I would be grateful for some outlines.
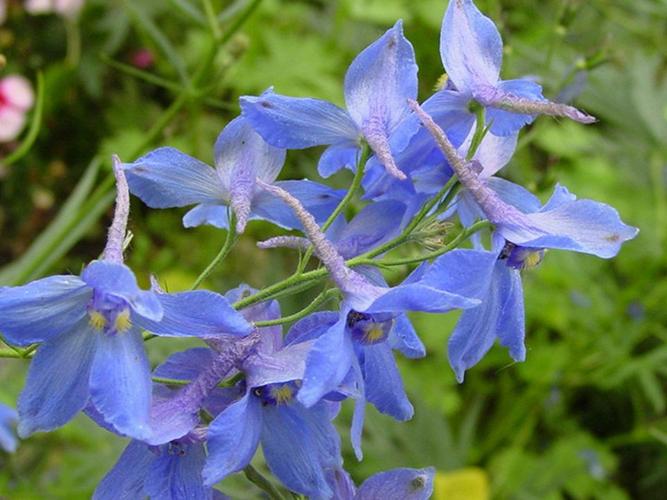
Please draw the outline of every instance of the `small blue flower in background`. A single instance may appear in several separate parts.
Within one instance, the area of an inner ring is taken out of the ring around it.
[[[289,229],[298,228],[299,224],[289,210],[278,200],[256,189],[257,178],[272,184],[282,169],[285,158],[285,150],[268,145],[249,125],[243,117],[238,117],[230,122],[219,135],[214,147],[215,169],[202,162],[171,147],[158,148],[132,163],[124,165],[131,192],[153,208],[181,207],[197,205],[183,217],[184,227],[191,227],[208,224],[225,229],[229,226],[228,206],[232,208],[237,219],[236,231],[243,232],[248,220],[260,219],[269,221]],[[342,196],[339,192],[318,183],[303,181],[281,181],[276,183],[302,201],[318,220],[324,220],[333,210]]]
[[[243,114],[262,137],[272,145],[283,148],[298,149],[321,145],[330,145],[319,160],[318,172],[326,178],[344,167],[355,168],[360,150],[360,139],[365,140],[389,174],[402,180],[406,176],[396,167],[389,143],[389,138],[398,125],[409,113],[407,99],[416,99],[418,87],[417,69],[413,47],[403,34],[402,22],[398,21],[392,28],[358,55],[349,67],[345,79],[345,91],[346,111],[328,102],[316,99],[287,97],[274,93],[271,88],[259,97],[248,96],[240,98]]]
[[[422,469],[399,468],[374,474],[364,481],[358,489],[347,472],[342,469],[332,470],[329,474],[329,479],[334,488],[334,498],[338,500],[426,500],[430,498],[433,492],[433,480],[435,472],[433,467]]]
[[[18,420],[18,416],[16,410],[4,404],[0,403],[0,448],[7,452],[13,452],[16,450],[18,443],[15,433],[14,428]]]
[[[149,366],[142,339],[142,329],[154,330],[156,334],[172,336],[208,336],[220,331],[246,336],[252,329],[229,305],[224,298],[210,292],[196,292],[159,296],[154,292],[141,290],[132,271],[122,263],[122,248],[129,209],[129,196],[120,160],[113,158],[118,190],[116,209],[103,259],[90,262],[80,276],[54,276],[38,280],[23,286],[0,289],[0,330],[8,341],[17,347],[40,343],[30,367],[25,387],[18,401],[19,435],[27,436],[36,431],[50,431],[65,424],[90,401],[111,428],[121,434],[140,439],[147,439],[151,433],[150,426],[151,386]],[[216,307],[207,314],[202,308],[204,304]],[[178,327],[184,323],[191,325],[188,329]]]

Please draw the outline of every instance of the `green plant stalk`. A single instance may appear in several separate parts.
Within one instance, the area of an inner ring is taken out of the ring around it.
[[[210,274],[214,269],[218,265],[225,259],[238,239],[235,230],[235,218],[232,211],[228,209],[229,217],[228,216],[229,224],[224,244],[218,253],[205,269],[201,272],[192,285],[191,290],[197,289],[201,284]]]
[[[319,294],[308,306],[293,314],[272,320],[258,321],[253,324],[257,327],[266,327],[287,324],[298,320],[306,316],[331,298],[339,294],[338,289],[328,289]]]
[[[245,477],[263,491],[273,500],[285,500],[285,498],[275,486],[256,469],[249,463],[243,470]]]
[[[5,158],[0,161],[1,165],[8,166],[16,162],[22,158],[28,153],[38,136],[41,127],[42,121],[45,98],[45,86],[43,74],[39,71],[37,74],[37,98],[32,118],[28,132],[23,141],[14,151]]]

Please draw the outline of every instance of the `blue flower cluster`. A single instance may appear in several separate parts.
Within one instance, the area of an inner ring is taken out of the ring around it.
[[[612,206],[578,198],[559,185],[545,205],[524,188],[494,175],[511,159],[520,129],[543,113],[589,123],[595,119],[570,106],[543,98],[540,86],[530,79],[500,80],[502,41],[494,24],[469,0],[451,0],[443,20],[440,49],[447,80],[436,93],[419,105],[416,57],[400,21],[358,55],[344,77],[345,109],[317,99],[282,96],[269,89],[261,95],[241,97],[242,115],[226,125],[214,147],[215,168],[167,146],[126,164],[114,157],[118,194],[115,214],[103,256],[87,265],[79,276],[51,276],[22,286],[0,289],[0,331],[9,345],[26,347],[38,344],[18,406],[19,436],[57,429],[82,411],[106,430],[133,439],[117,463],[97,487],[95,499],[166,498],[208,499],[222,495],[212,485],[248,467],[260,444],[268,467],[286,488],[313,498],[372,499],[419,499],[431,496],[433,469],[399,469],[374,475],[357,489],[344,470],[338,433],[332,422],[344,400],[355,401],[350,441],[359,460],[366,403],[401,421],[414,415],[393,356],[394,349],[413,359],[426,353],[406,313],[413,311],[436,313],[464,310],[449,340],[449,360],[459,382],[498,340],[518,362],[526,356],[521,270],[538,265],[547,249],[571,250],[610,259],[638,230],[623,223]],[[151,290],[140,289],[132,271],[122,263],[129,204],[129,191],[154,208],[194,206],[182,219],[185,227],[209,224],[240,235],[249,221],[261,219],[303,234],[276,237],[258,244],[261,248],[288,247],[300,250],[305,264],[313,253],[323,266],[307,273],[302,266],[292,278],[260,291],[243,285],[222,295],[211,291],[164,293],[155,281]],[[356,174],[347,194],[308,180],[277,181],[288,149],[327,145],[317,167],[324,178],[346,167]],[[282,317],[276,296],[291,286],[328,277],[335,286],[322,296],[341,298],[336,311],[318,311],[316,301],[294,317]],[[152,335],[201,338],[207,346],[175,353],[151,372],[144,345],[145,338]],[[419,258],[385,261],[385,253],[408,241],[419,241],[431,251]],[[385,265],[421,263],[400,283],[390,287],[378,270]],[[349,222],[340,214],[358,186],[363,186],[365,205]],[[0,408],[0,444],[10,450],[16,445],[5,425],[14,419],[13,412]],[[447,246],[442,241],[457,220],[463,229]],[[470,236],[471,248],[454,248]],[[292,322],[285,335],[281,325]]]

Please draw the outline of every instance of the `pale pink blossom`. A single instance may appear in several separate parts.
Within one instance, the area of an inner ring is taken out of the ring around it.
[[[7,142],[16,138],[25,125],[27,113],[34,103],[34,94],[30,82],[22,76],[16,75],[11,75],[4,78],[0,79],[0,142]]]
[[[67,18],[71,18],[76,16],[83,6],[84,0],[27,0],[25,3],[25,9],[32,14],[44,14],[53,12]]]

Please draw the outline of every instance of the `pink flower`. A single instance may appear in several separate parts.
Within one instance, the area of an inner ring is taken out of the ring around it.
[[[27,112],[33,106],[34,100],[34,94],[30,82],[22,76],[16,75],[11,75],[4,78],[0,79],[0,142],[7,142],[12,140],[17,137],[25,125]]]
[[[74,18],[83,6],[84,0],[27,0],[25,4],[25,9],[32,14],[44,14],[54,12],[64,17]]]

